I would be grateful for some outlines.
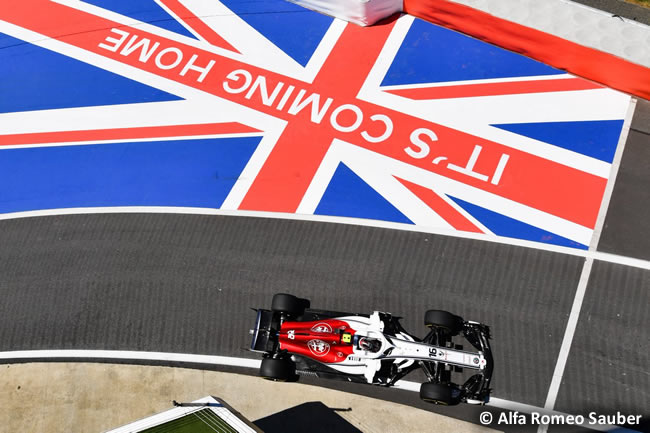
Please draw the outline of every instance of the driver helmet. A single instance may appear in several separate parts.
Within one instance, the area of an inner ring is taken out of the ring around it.
[[[361,337],[358,341],[358,345],[360,349],[372,352],[378,352],[381,347],[381,343],[378,339],[367,337]]]

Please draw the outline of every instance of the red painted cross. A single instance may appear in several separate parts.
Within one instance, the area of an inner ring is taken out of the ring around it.
[[[548,213],[588,227],[594,227],[606,183],[605,179],[511,148],[360,99],[359,92],[393,28],[392,22],[364,28],[348,24],[313,81],[308,83],[153,34],[53,2],[42,0],[30,0],[16,3],[3,2],[0,6],[0,18],[17,26],[217,96],[286,121],[286,127],[240,205],[240,209],[284,212],[295,212],[332,142],[336,138]],[[262,76],[270,93],[282,83],[281,96],[291,85],[295,90],[283,105],[280,96],[271,103],[265,103],[262,93],[232,92],[227,88],[242,85],[243,78],[233,79],[232,71],[244,71],[254,79]],[[476,173],[493,173],[498,166],[503,167],[503,155],[508,155],[507,168],[496,182],[491,182],[448,167],[469,167],[468,161],[474,161],[471,168]],[[384,124],[372,119],[373,115],[388,116],[394,128],[389,139],[376,143],[362,139],[360,131],[377,138],[386,130]],[[412,133],[423,128],[434,133],[435,139],[425,133],[418,137],[435,151],[435,156],[412,144]],[[355,124],[354,110],[342,110],[333,122],[332,117],[337,108],[354,106],[362,114],[361,122],[355,128],[335,127]],[[318,95],[318,104],[307,104],[300,109],[289,110],[301,93],[303,102],[311,95]],[[148,45],[124,54],[123,47],[133,38],[133,43],[147,39]],[[210,41],[225,48],[229,47],[217,34],[210,34]],[[419,189],[403,183],[426,202],[431,203]],[[450,161],[447,165],[435,163],[434,158],[443,155]],[[480,159],[474,157],[480,145]]]

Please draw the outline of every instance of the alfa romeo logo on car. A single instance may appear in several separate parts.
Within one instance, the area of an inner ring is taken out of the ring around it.
[[[316,324],[311,328],[311,331],[318,333],[332,333],[332,328],[329,324],[322,322],[320,322]]]
[[[310,340],[307,344],[311,352],[316,356],[320,357],[324,356],[328,353],[330,349],[330,345],[324,341],[317,339],[313,339],[315,340]]]

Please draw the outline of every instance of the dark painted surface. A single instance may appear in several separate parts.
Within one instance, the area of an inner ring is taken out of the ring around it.
[[[248,307],[269,306],[272,293],[288,291],[311,299],[314,307],[365,312],[380,308],[404,316],[404,327],[418,334],[426,308],[446,309],[492,326],[497,363],[493,385],[497,397],[538,405],[544,403],[583,259],[530,249],[416,233],[331,224],[233,217],[122,214],[33,218],[0,222],[0,288],[4,299],[0,307],[0,350],[37,349],[117,349],[245,356],[253,315]]]
[[[644,415],[646,421],[650,420],[650,376],[648,366],[650,362],[650,315],[647,310],[650,303],[650,271],[597,261],[593,267],[556,407],[560,411],[575,413],[586,413],[593,411],[604,414],[620,411],[629,415]]]
[[[635,112],[622,159],[599,244],[598,250],[620,255],[650,260],[650,205],[650,187],[650,124],[650,101],[639,100]]]
[[[637,100],[636,108],[631,127],[633,131],[642,132],[650,136],[650,101],[639,99],[641,100]],[[650,138],[647,139],[650,141]]]

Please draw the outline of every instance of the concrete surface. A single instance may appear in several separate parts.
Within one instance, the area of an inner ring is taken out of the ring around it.
[[[313,427],[333,422],[324,418],[340,416],[344,421],[342,430],[375,433],[385,432],[400,433],[430,432],[434,426],[437,431],[471,432],[489,432],[493,430],[411,407],[346,393],[303,384],[270,382],[256,377],[217,372],[179,368],[87,363],[29,363],[0,366],[0,430],[7,432],[89,433],[105,431],[172,408],[172,400],[188,402],[209,395],[220,397],[256,425],[273,428],[272,417],[280,417],[286,432],[307,431],[298,423],[313,423]],[[352,409],[350,410],[322,411],[323,405],[330,409]],[[321,402],[321,405],[305,405],[306,402]],[[286,410],[291,416],[280,416]]]
[[[606,12],[568,0],[519,0],[506,2],[502,0],[453,0],[459,3],[481,10],[498,17],[552,34],[559,37],[621,57],[643,66],[650,67],[650,27],[639,22],[622,18],[629,14],[643,18],[648,16],[646,9],[639,6],[640,11],[636,10],[635,5],[620,5],[610,0],[606,3],[621,14]]]

